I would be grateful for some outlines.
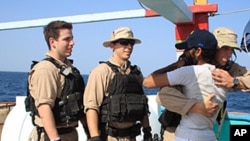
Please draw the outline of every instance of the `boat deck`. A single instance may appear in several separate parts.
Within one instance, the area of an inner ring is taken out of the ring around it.
[[[3,126],[6,118],[11,109],[16,105],[16,102],[0,102],[0,138],[1,140],[1,135]]]

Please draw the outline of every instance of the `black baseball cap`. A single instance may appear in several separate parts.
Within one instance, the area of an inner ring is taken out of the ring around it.
[[[195,30],[192,32],[191,33],[184,42],[175,44],[175,47],[178,49],[190,49],[195,47],[199,47],[205,49],[210,49],[212,50],[217,48],[217,41],[215,37],[212,33],[207,30],[201,29],[197,29],[199,30]]]

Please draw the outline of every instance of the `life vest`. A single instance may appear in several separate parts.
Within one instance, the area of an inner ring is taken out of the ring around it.
[[[110,66],[113,71],[114,73],[115,71],[115,75],[114,77],[109,85],[108,90],[109,95],[104,97],[104,99],[100,109],[101,115],[101,122],[110,122],[108,121],[115,122],[135,122],[143,119],[143,118],[148,112],[147,98],[144,92],[143,88],[142,83],[140,80],[141,71],[136,67],[138,66],[132,66],[130,67],[131,71],[129,74],[123,74],[119,72],[118,67],[108,61],[109,62],[102,62],[100,63],[105,63]]]
[[[56,62],[56,60],[50,57],[43,59],[49,61],[53,64],[58,68],[60,69],[60,74],[64,76],[65,77],[65,81],[61,96],[56,98],[54,107],[52,109],[56,125],[63,123],[67,123],[73,121],[77,121],[81,119],[85,116],[83,112],[83,93],[85,88],[85,84],[83,79],[78,69],[74,67],[72,67],[72,73],[68,72],[66,73],[64,68]],[[38,110],[35,106],[34,99],[30,94],[28,88],[29,85],[27,85],[27,96],[25,100],[25,107],[27,112],[31,112],[32,119],[33,125],[37,125],[34,123],[35,115],[39,116]],[[31,68],[32,69],[34,65],[38,63],[37,61],[33,61],[33,65],[32,63]]]

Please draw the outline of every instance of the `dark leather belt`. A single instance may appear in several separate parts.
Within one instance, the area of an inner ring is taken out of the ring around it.
[[[141,124],[137,124],[129,128],[123,129],[119,129],[112,127],[106,127],[106,133],[111,136],[115,137],[119,136],[120,137],[130,136],[131,137],[135,137],[141,133],[140,128],[141,130]]]
[[[74,131],[75,129],[75,127],[69,127],[67,128],[57,128],[58,134],[67,134]]]

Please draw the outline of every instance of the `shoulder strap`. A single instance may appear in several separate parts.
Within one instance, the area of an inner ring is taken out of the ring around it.
[[[30,71],[38,62],[39,61],[32,61],[32,63],[30,67]],[[29,96],[30,94],[29,95],[29,90],[28,86],[29,88],[28,79],[27,81],[27,86],[26,84],[27,88],[26,87],[27,90],[26,95]]]
[[[111,61],[101,61],[98,63],[105,63],[109,66],[110,66],[113,71],[115,72],[119,72],[118,67],[110,62]]]
[[[105,63],[109,66],[110,66],[113,71],[115,72],[119,72],[118,67],[110,62],[111,61],[101,61],[98,63]],[[141,72],[137,65],[130,65],[131,73],[137,74],[137,75],[141,74]]]
[[[47,57],[47,58],[42,59],[45,60],[49,61],[57,67],[57,68],[62,69],[63,69],[62,66],[57,63],[55,59],[51,57]]]
[[[60,73],[65,76],[67,77],[70,73],[70,72],[59,64],[58,63],[55,59],[51,57],[47,57],[47,58],[42,59],[45,60],[49,61],[53,64],[59,69],[60,69]],[[73,63],[73,60],[68,60],[72,63]]]
[[[57,63],[55,59],[51,57],[47,57],[47,58],[42,59],[45,60],[49,61],[54,64],[57,68],[62,69],[62,66]],[[32,63],[30,69],[31,69],[38,63],[40,62],[38,61],[32,61]],[[74,62],[72,60],[69,61]]]
[[[141,70],[140,69],[137,65],[132,65],[134,66],[130,66],[131,70],[131,72],[137,75],[140,75],[141,74]]]
[[[32,61],[32,63],[30,67],[31,70],[38,62],[39,61],[37,61]]]

